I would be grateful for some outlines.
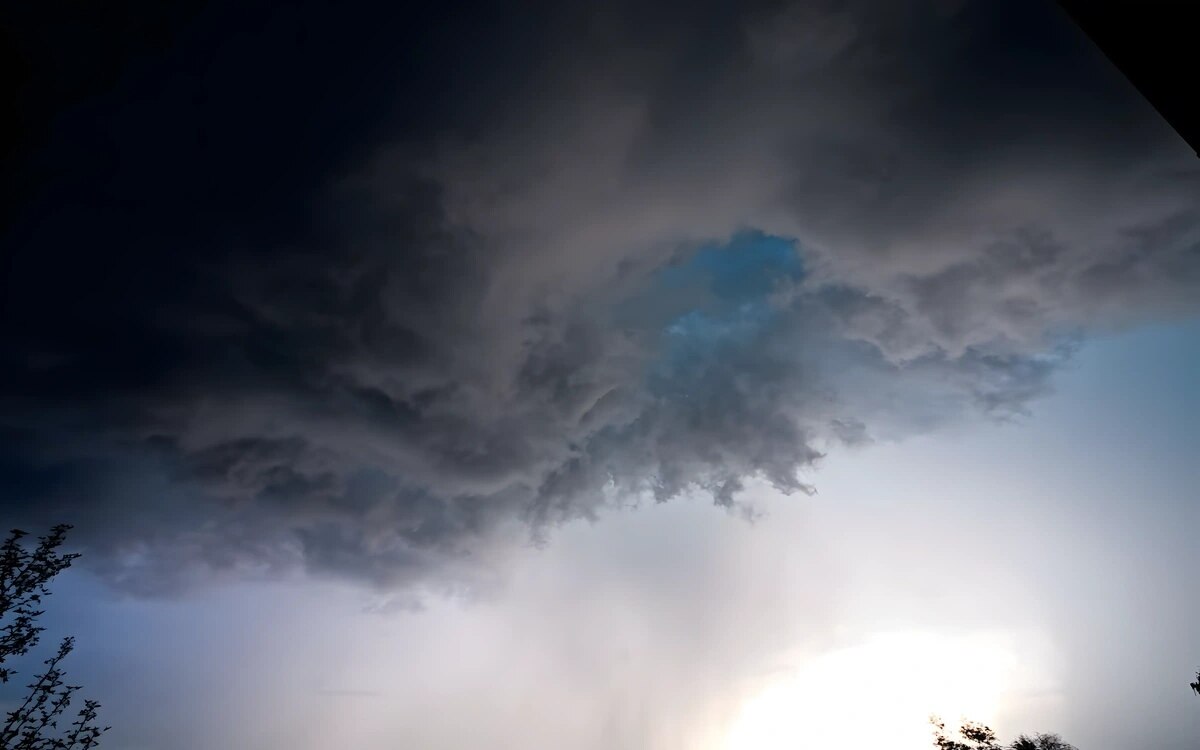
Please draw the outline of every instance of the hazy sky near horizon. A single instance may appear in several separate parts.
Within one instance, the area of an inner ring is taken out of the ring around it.
[[[111,7],[73,25],[34,9],[10,12],[25,79],[17,100],[23,139],[5,155],[5,287],[0,405],[0,506],[6,522],[34,529],[67,520],[82,561],[57,586],[48,632],[79,636],[71,674],[103,700],[115,748],[534,748],[926,748],[929,713],[986,720],[1003,732],[1056,731],[1085,750],[1194,747],[1200,712],[1185,686],[1200,654],[1196,636],[1197,423],[1200,391],[1200,161],[1050,2],[807,0],[792,3],[549,4],[517,11],[484,3],[425,10],[211,3]]]

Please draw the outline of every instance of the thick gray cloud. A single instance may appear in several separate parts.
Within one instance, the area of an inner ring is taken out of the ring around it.
[[[13,514],[25,521],[76,520],[91,561],[124,586],[153,592],[214,575],[281,574],[300,568],[384,585],[456,585],[495,570],[512,545],[613,503],[669,499],[698,486],[732,509],[745,478],[759,476],[785,492],[811,492],[807,470],[838,443],[904,436],[978,409],[1005,418],[1042,393],[1079,334],[1194,309],[1200,273],[1200,173],[1190,152],[1053,8],[1037,3],[932,3],[920,8],[873,2],[807,2],[746,8],[564,10],[520,18],[519,54],[476,52],[449,83],[438,78],[451,55],[371,60],[373,76],[403,66],[402,114],[356,139],[353,156],[258,214],[188,233],[205,216],[178,208],[175,222],[102,221],[102,238],[140,249],[112,252],[111,282],[73,302],[64,289],[24,310],[26,326],[6,356],[6,480]],[[82,239],[31,219],[16,241],[28,258]],[[56,289],[49,266],[26,260],[33,289]],[[54,270],[59,275],[85,274],[92,261]],[[429,32],[453,37],[456,21]]]

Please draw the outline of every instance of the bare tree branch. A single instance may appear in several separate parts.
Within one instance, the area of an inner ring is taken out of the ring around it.
[[[31,550],[20,543],[28,534],[15,528],[0,546],[0,624],[0,682],[7,683],[17,672],[7,664],[14,657],[24,656],[39,643],[43,629],[36,620],[45,612],[38,606],[50,592],[46,584],[71,564],[78,554],[60,554],[57,550],[63,544],[69,525],[57,525],[47,535],[39,538],[37,546]],[[63,638],[55,655],[43,661],[46,668],[27,685],[28,693],[21,704],[6,714],[4,726],[0,728],[0,750],[86,750],[98,745],[100,736],[109,728],[98,727],[96,720],[100,703],[88,699],[65,734],[58,733],[58,720],[70,706],[79,686],[66,684],[61,664],[74,648],[74,638]]]

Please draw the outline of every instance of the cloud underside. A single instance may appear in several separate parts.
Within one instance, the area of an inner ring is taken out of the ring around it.
[[[259,189],[230,185],[247,207],[205,225],[221,195],[193,192],[188,180],[219,180],[207,171],[165,175],[130,137],[131,176],[82,191],[57,222],[28,220],[6,374],[4,475],[12,515],[24,521],[75,521],[92,565],[121,586],[153,593],[221,575],[281,574],[299,569],[392,587],[462,585],[494,571],[507,548],[608,506],[701,492],[735,510],[747,479],[765,480],[783,492],[809,492],[813,462],[843,444],[902,437],[973,413],[1013,416],[1048,389],[1054,369],[1087,332],[1195,312],[1200,275],[1200,175],[1193,156],[1053,9],[1030,3],[932,3],[916,12],[886,4],[815,2],[747,8],[693,8],[685,16],[613,6],[596,15],[560,8],[551,17],[523,19],[518,51],[463,65],[462,80],[438,90],[401,57],[369,60],[403,104],[301,189],[263,177]],[[99,209],[107,191],[163,209],[170,221]],[[454,40],[456,21],[429,33]],[[387,65],[407,66],[399,85]]]

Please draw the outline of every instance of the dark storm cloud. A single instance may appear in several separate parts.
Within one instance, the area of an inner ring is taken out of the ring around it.
[[[73,520],[95,566],[128,588],[163,591],[215,574],[282,574],[300,568],[384,584],[452,585],[494,568],[511,544],[629,498],[669,499],[697,487],[732,508],[747,477],[762,477],[786,493],[812,491],[802,474],[831,446],[928,429],[973,409],[1008,417],[1043,391],[1080,331],[1192,310],[1200,267],[1197,171],[1188,151],[1053,8],[1032,2],[926,4],[802,2],[794,5],[570,8],[514,13],[479,6],[419,17],[304,4],[285,11],[208,6],[167,18],[136,52],[87,38],[109,73],[97,84],[45,18],[22,20],[42,42],[25,50],[31,66],[67,81],[40,131],[10,158],[10,178],[28,187],[6,234],[3,476],[8,514],[21,523]]]

